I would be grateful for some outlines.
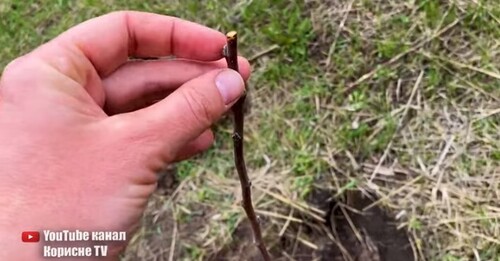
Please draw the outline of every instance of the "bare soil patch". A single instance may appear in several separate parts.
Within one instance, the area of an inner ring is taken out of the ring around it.
[[[348,204],[330,201],[332,193],[327,191],[315,191],[311,196],[310,200],[320,206],[328,215],[325,224],[319,224],[313,222],[287,228],[289,233],[279,239],[271,248],[275,260],[304,260],[345,260],[368,261],[415,260],[409,239],[405,231],[398,230],[394,219],[383,210],[376,206],[365,211],[362,210],[374,201],[358,191],[349,192]],[[231,261],[235,260],[258,261],[262,260],[259,253],[252,243],[252,232],[247,222],[243,222],[234,233],[233,242],[214,256],[210,257],[209,260],[218,261]]]

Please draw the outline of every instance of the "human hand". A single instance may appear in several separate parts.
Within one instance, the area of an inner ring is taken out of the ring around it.
[[[213,143],[213,135],[209,128],[234,103],[244,90],[243,78],[235,72],[226,69],[221,51],[226,39],[223,34],[199,25],[175,18],[140,12],[117,12],[93,19],[72,28],[58,37],[8,65],[0,81],[0,210],[3,214],[0,218],[0,260],[36,260],[42,257],[40,244],[21,244],[20,235],[23,230],[38,230],[131,231],[137,226],[148,199],[156,187],[157,172],[168,163],[183,159],[208,148]],[[129,61],[129,57],[154,57],[175,55],[178,59],[150,61]],[[244,79],[249,77],[250,67],[246,59],[240,58],[240,72]],[[112,251],[112,257],[116,257],[123,244]]]

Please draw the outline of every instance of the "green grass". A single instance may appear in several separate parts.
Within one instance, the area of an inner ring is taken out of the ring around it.
[[[252,61],[253,73],[249,83],[252,107],[246,123],[246,159],[254,182],[254,192],[258,208],[287,216],[291,206],[265,194],[265,190],[280,194],[291,202],[304,202],[317,186],[330,189],[333,196],[340,198],[349,190],[359,188],[371,191],[382,197],[388,196],[383,205],[394,213],[407,212],[399,221],[413,237],[420,257],[430,260],[471,260],[476,252],[483,260],[491,260],[500,255],[500,249],[487,239],[494,238],[499,225],[499,213],[492,209],[498,200],[498,176],[500,153],[500,116],[498,112],[500,97],[500,79],[484,73],[500,74],[500,6],[494,1],[445,1],[429,0],[404,2],[384,1],[355,1],[347,17],[343,1],[300,1],[272,0],[250,1],[209,0],[161,1],[64,1],[5,1],[0,2],[0,68],[16,57],[25,53],[81,21],[112,11],[125,9],[147,11],[176,16],[201,23],[222,31],[239,30],[241,54],[250,57],[274,45],[278,48]],[[240,224],[244,214],[237,203],[239,193],[236,175],[233,167],[230,119],[225,119],[216,126],[216,142],[210,150],[194,159],[177,164],[177,177],[183,186],[173,202],[167,204],[166,197],[154,197],[146,216],[162,216],[157,223],[145,221],[137,242],[126,253],[129,260],[169,255],[149,246],[153,242],[148,231],[157,231],[163,219],[172,217],[166,209],[175,208],[180,229],[188,232],[179,234],[178,255],[180,260],[204,260],[231,242],[233,233]],[[442,162],[443,184],[450,191],[448,203],[431,197],[438,179],[431,174],[444,147],[447,135],[455,135],[454,145]],[[407,170],[409,176],[387,176],[383,182],[376,178],[377,187],[371,186],[368,181],[372,173],[359,168],[364,164],[377,164],[385,153],[384,168],[399,167]],[[433,225],[449,218],[449,214],[466,219],[478,215],[498,217],[480,221],[462,221],[454,232],[449,225]],[[267,232],[270,238],[285,224],[282,219],[265,216]],[[402,114],[420,72],[424,74],[407,113]],[[373,75],[361,82],[352,93],[345,95],[343,89],[373,70]],[[431,37],[427,43],[390,64],[384,63]],[[458,23],[440,36],[432,35],[458,19]],[[476,180],[463,181],[467,177],[482,177],[489,187]],[[159,234],[165,246],[170,244],[169,235]],[[415,177],[423,177],[418,182],[410,183]],[[464,239],[459,241],[454,233],[459,233]],[[260,171],[267,171],[263,178],[259,178]],[[307,213],[295,217],[308,219]],[[344,27],[338,30],[345,16]],[[447,203],[455,207],[447,210]]]

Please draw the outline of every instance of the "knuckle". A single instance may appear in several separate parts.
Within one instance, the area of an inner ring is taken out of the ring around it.
[[[22,70],[23,64],[23,62],[25,59],[24,55],[13,60],[6,65],[3,71],[2,75],[2,79],[11,75],[15,74],[21,70]]]
[[[26,79],[26,73],[32,71],[26,61],[26,56],[21,56],[8,63],[5,67],[1,75],[0,82],[0,91],[2,96],[8,95],[20,88],[24,88],[24,85],[14,84],[21,79]]]
[[[213,106],[209,99],[204,94],[197,90],[193,88],[186,88],[182,93],[190,113],[192,114],[193,119],[204,126],[210,126],[214,118],[213,115],[212,108]]]

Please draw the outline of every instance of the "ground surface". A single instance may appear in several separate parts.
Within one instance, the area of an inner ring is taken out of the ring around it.
[[[497,1],[433,0],[390,1],[340,0],[246,0],[120,1],[106,0],[66,1],[22,1],[0,0],[0,66],[83,20],[112,10],[131,9],[174,15],[202,23],[222,31],[239,30],[241,53],[251,60],[254,72],[249,83],[252,105],[247,117],[246,156],[253,184],[254,197],[269,248],[278,260],[500,260],[500,83],[500,6]],[[125,253],[123,260],[259,260],[254,247],[249,243],[250,233],[239,203],[239,187],[232,161],[231,126],[228,118],[216,125],[217,142],[211,150],[196,158],[173,166],[161,180],[160,187],[151,200],[141,228]]]

